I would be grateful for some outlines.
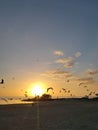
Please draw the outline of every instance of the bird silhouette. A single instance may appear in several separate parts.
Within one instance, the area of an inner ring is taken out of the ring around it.
[[[98,93],[94,94],[97,96],[98,96]]]
[[[87,86],[84,86],[85,89]]]
[[[24,97],[28,97],[27,91],[26,90],[24,95],[26,96]]]
[[[61,89],[66,93],[66,89],[64,88]]]
[[[47,88],[47,92],[50,90],[54,91],[53,90],[53,89],[54,88],[51,87]]]
[[[85,83],[82,82],[78,84],[80,85],[78,86],[80,86]]]
[[[69,80],[66,81],[69,82]]]
[[[61,93],[61,89],[59,92]]]
[[[4,79],[1,79],[1,80],[0,84],[4,84]]]

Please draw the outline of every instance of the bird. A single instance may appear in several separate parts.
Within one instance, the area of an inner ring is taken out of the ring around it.
[[[66,81],[69,82],[69,80]]]
[[[61,89],[59,92],[61,93]]]
[[[85,83],[82,82],[78,84],[80,85],[78,86],[80,86]]]
[[[26,90],[24,95],[26,96],[24,97],[28,97],[27,91]]]
[[[92,91],[91,93],[90,91],[89,96],[92,95]]]
[[[1,98],[3,97],[0,98],[6,102],[7,102],[9,101],[5,98]]]
[[[85,89],[87,86],[84,86]]]
[[[98,96],[98,93],[94,94],[97,96]]]
[[[64,88],[61,89],[66,93],[66,89]]]
[[[4,84],[4,79],[1,79],[1,80],[0,84]]]
[[[53,90],[53,89],[54,88],[51,87],[47,88],[47,92],[50,90],[54,91]]]
[[[72,96],[72,94],[69,95]]]

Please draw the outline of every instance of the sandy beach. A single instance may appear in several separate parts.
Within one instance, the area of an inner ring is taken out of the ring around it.
[[[70,101],[64,100],[66,101],[61,100],[57,101],[51,101],[39,102],[32,105],[32,104],[6,105],[1,105],[0,108],[0,130],[98,130],[98,101],[82,101],[68,100]]]

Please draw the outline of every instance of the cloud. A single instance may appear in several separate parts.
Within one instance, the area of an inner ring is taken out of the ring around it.
[[[49,70],[51,71],[46,71],[46,72],[42,74],[42,76],[54,78],[67,78],[72,77],[72,73],[69,72],[64,70]]]
[[[69,72],[64,70],[57,70],[52,74],[58,75],[62,75],[67,77],[71,77],[73,75]]]
[[[98,74],[98,69],[93,69],[95,70],[91,69],[88,69],[87,72],[87,74],[91,76],[92,74],[92,76]]]
[[[75,59],[71,57],[68,57],[66,60],[66,62],[64,66],[64,67],[68,68],[72,68],[75,62]]]
[[[48,70],[50,71],[46,71],[45,74],[50,75],[50,74],[54,75],[58,75],[69,74],[69,72],[62,70]]]
[[[53,64],[50,62],[45,62],[45,64],[49,65]]]
[[[60,63],[64,65],[65,68],[72,68],[75,62],[75,58],[71,57],[66,57],[68,58],[63,58],[56,60],[56,63]]]
[[[94,83],[95,82],[93,78],[91,77],[86,77],[84,78],[79,78],[78,81],[80,81],[84,83]]]
[[[54,55],[63,56],[65,54],[61,51],[58,50],[54,51]]]
[[[67,74],[69,72],[62,70],[57,70],[52,74]]]
[[[81,56],[81,52],[77,52],[75,55],[76,59],[77,58]]]
[[[76,52],[75,55],[73,56],[73,57],[67,57],[65,58],[63,57],[63,58],[58,59],[55,61],[55,63],[63,64],[63,65],[65,68],[72,68],[76,62],[76,58],[80,57],[81,56],[81,53],[80,52]],[[63,54],[61,52],[58,51],[55,51],[55,53],[57,56],[58,54],[60,55],[60,54]],[[75,57],[74,56],[75,56]]]

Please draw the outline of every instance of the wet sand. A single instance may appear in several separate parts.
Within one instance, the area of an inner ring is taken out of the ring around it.
[[[98,101],[81,101],[69,100],[71,101],[64,100],[66,101],[61,100],[57,101],[48,101],[36,103],[34,105],[30,104],[8,105],[4,105],[0,106],[0,130],[98,130]]]

